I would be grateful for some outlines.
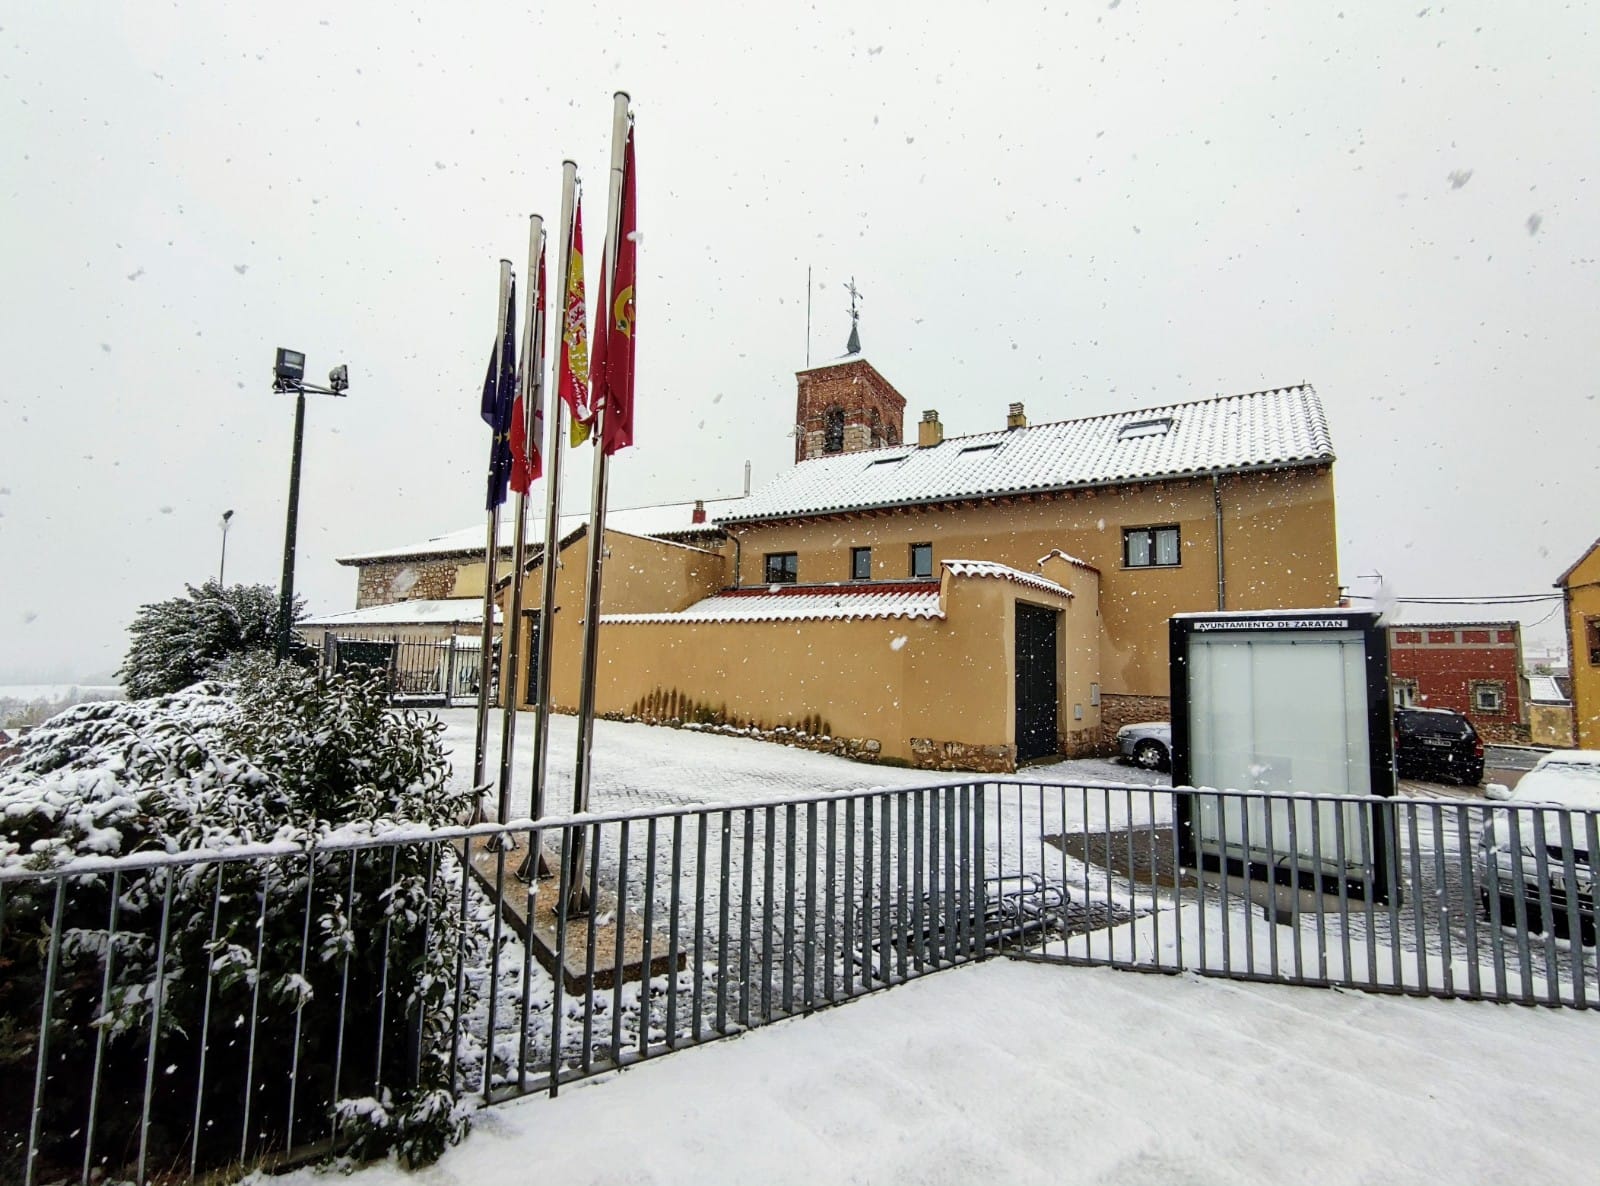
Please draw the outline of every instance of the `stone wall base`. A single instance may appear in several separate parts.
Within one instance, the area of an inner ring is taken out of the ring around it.
[[[883,756],[881,742],[873,738],[847,738],[809,732],[800,727],[780,726],[769,728],[708,720],[687,720],[677,717],[610,712],[598,714],[602,719],[649,724],[659,726],[748,738],[850,758],[854,760],[884,764],[908,765]],[[553,707],[552,711],[576,715],[576,708]]]
[[[911,766],[920,769],[990,773],[1011,773],[1017,769],[1015,747],[1010,745],[976,745],[953,741],[942,741],[926,738],[911,738],[912,759]]]
[[[1099,756],[1105,750],[1101,726],[1084,729],[1076,729],[1059,736],[1060,752],[1068,758]]]

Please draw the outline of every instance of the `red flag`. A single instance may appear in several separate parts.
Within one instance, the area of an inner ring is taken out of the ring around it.
[[[558,396],[568,407],[571,418],[570,441],[576,447],[588,438],[593,417],[588,390],[590,371],[585,294],[580,194],[575,204],[572,225],[566,229],[570,244],[568,274],[564,279]]]
[[[532,484],[542,473],[542,460],[539,448],[544,420],[542,399],[532,404],[533,416],[530,424],[526,410],[530,401],[525,396],[525,389],[538,387],[538,378],[530,372],[537,363],[537,351],[525,351],[523,373],[518,376],[512,411],[510,442],[512,457],[510,488],[519,494],[528,495]],[[545,306],[544,253],[541,246],[533,317],[535,333],[542,333]]]
[[[595,357],[592,372],[595,377],[595,407],[605,406],[602,447],[607,456],[633,444],[634,376],[636,328],[635,293],[638,244],[633,126],[630,122],[625,143],[616,267],[607,295],[603,326],[597,324]]]

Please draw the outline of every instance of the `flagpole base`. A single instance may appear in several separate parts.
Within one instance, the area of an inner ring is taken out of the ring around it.
[[[555,872],[541,844],[535,844],[531,848],[515,872],[516,879],[524,883],[530,883],[537,879],[544,880],[554,876]]]

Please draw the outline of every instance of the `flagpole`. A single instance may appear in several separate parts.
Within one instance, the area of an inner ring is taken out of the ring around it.
[[[587,575],[582,666],[580,677],[579,729],[572,810],[578,815],[587,811],[592,770],[592,747],[595,704],[607,486],[606,418],[614,411],[608,404],[596,410],[593,440],[595,449],[589,534],[589,566]],[[629,126],[629,94],[619,91],[614,94],[613,129],[609,183],[605,274],[602,278],[601,303],[596,319],[597,328],[610,323],[615,271],[617,264],[624,162]],[[567,879],[572,893],[565,906],[568,914],[587,913],[590,904],[584,884],[581,834],[571,848],[571,863]]]
[[[501,689],[503,706],[497,821],[503,823],[509,819],[521,666],[520,648],[528,493],[517,490],[514,512],[513,561],[507,620],[502,629]],[[542,216],[530,215],[530,238],[524,336],[520,362],[519,387],[522,394],[523,421],[513,424],[512,431],[521,435],[523,457],[531,460],[537,453],[537,435],[532,423],[542,402],[543,332],[543,287],[545,279],[541,271],[544,234]],[[505,847],[515,847],[515,839],[504,833]]]
[[[534,688],[535,726],[529,816],[536,821],[544,816],[553,650],[561,488],[561,464],[565,432],[565,404],[558,396],[549,403],[548,451],[543,459],[547,498],[541,568],[542,590]],[[577,183],[577,165],[569,159],[562,162],[562,184],[556,278],[561,313],[559,337],[564,335],[568,279],[571,265],[573,216]],[[536,832],[531,849],[517,875],[525,881],[553,874]],[[560,366],[560,351],[554,351],[552,369]]]
[[[473,779],[474,792],[478,798],[474,808],[474,822],[481,821],[482,812],[481,789],[485,787],[487,757],[490,663],[493,641],[494,586],[497,566],[498,505],[492,505],[487,512],[487,530],[479,684],[475,733],[475,749]],[[502,357],[507,305],[512,276],[512,262],[503,258],[500,262],[500,275],[495,346],[497,376],[503,361]],[[491,471],[495,461],[496,440],[491,436],[489,459]]]

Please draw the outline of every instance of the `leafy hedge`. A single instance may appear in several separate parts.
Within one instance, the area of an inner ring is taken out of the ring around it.
[[[87,856],[230,849],[267,841],[300,841],[294,855],[195,864],[8,883],[0,930],[0,1181],[18,1176],[30,1121],[51,933],[60,910],[58,967],[50,1007],[41,1168],[81,1167],[97,1059],[101,1093],[93,1115],[95,1163],[111,1176],[130,1171],[144,1131],[153,1169],[217,1165],[331,1137],[336,1113],[341,1141],[366,1155],[391,1147],[413,1163],[432,1161],[465,1126],[447,1082],[457,979],[459,878],[450,850],[412,842],[362,850],[312,850],[306,842],[332,834],[455,823],[471,797],[451,791],[438,723],[414,713],[388,711],[382,690],[358,679],[315,675],[253,657],[227,665],[222,680],[150,700],[77,705],[28,734],[21,754],[0,768],[0,868],[50,869]],[[160,1001],[154,1062],[149,1034]]]
[[[185,585],[186,595],[143,605],[129,628],[130,645],[118,674],[129,697],[137,699],[171,694],[215,675],[220,665],[232,656],[271,651],[275,646],[281,606],[278,591],[270,585],[223,585],[208,580],[200,586]],[[296,636],[293,641],[293,656],[300,661],[314,660],[315,654]],[[297,597],[291,609],[292,621],[303,616],[304,603]]]

